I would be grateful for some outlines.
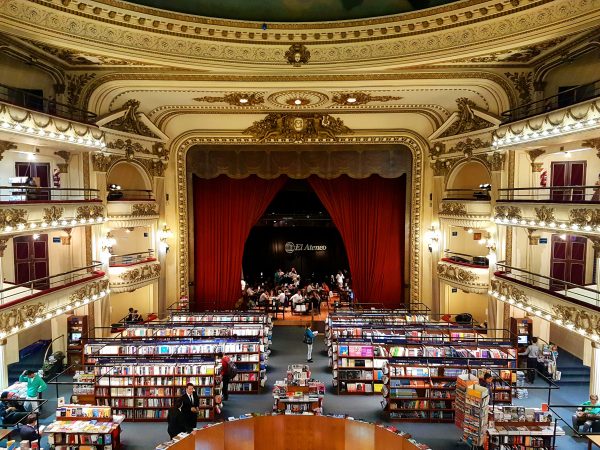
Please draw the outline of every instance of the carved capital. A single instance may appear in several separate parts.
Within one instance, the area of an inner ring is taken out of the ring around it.
[[[16,149],[18,146],[14,143],[8,141],[0,140],[0,160],[2,160],[4,152],[8,150]]]
[[[504,163],[506,159],[506,155],[503,153],[497,152],[493,152],[492,154],[487,156],[487,160],[488,160],[491,171],[501,171]]]
[[[0,241],[0,258],[4,257],[4,251],[6,250],[8,241],[8,238],[1,238]]]
[[[92,162],[93,170],[99,172],[107,172],[115,160],[119,158],[118,156],[101,153],[94,153],[90,156],[92,156]]]
[[[452,164],[448,161],[444,160],[440,160],[438,159],[430,164],[430,165],[433,170],[434,177],[435,176],[440,176],[444,177],[447,175]]]

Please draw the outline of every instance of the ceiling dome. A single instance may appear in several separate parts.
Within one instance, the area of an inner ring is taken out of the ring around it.
[[[128,3],[175,12],[214,18],[249,21],[255,21],[263,23],[276,22],[318,22],[363,19],[405,13],[434,7],[456,2],[458,0],[202,0],[198,1],[182,0],[133,0]]]

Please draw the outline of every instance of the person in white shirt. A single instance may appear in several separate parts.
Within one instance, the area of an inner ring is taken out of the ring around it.
[[[536,342],[538,341],[537,337],[533,337],[531,343],[524,352],[518,353],[519,356],[527,356],[527,368],[528,368],[526,377],[529,383],[533,383],[535,380],[538,358],[540,355],[540,349]]]
[[[336,283],[339,289],[343,288],[344,280],[344,276],[341,271],[338,271],[337,275],[336,276]]]
[[[300,304],[302,304],[304,301],[302,295],[300,291],[297,291],[291,298],[290,300],[292,305],[292,311],[295,311],[297,306]]]
[[[282,305],[285,303],[285,293],[280,290],[279,290],[276,298],[277,304]]]

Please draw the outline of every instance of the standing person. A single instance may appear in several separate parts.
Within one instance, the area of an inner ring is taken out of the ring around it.
[[[193,383],[188,383],[185,392],[181,397],[182,403],[181,410],[182,418],[182,422],[186,432],[191,432],[196,426],[198,417],[199,405],[199,398],[195,390]]]
[[[183,398],[179,397],[175,399],[174,405],[168,410],[167,420],[168,422],[168,427],[167,431],[171,439],[175,436],[182,432],[186,431],[185,419],[182,412]]]
[[[35,371],[31,370],[26,370],[19,376],[19,382],[27,382],[27,395],[26,400],[28,400],[24,404],[24,408],[28,411],[33,411],[33,402],[29,401],[30,400],[37,400],[39,394],[43,392],[47,389],[47,385],[41,377]]]
[[[127,323],[131,323],[135,322],[134,313],[134,308],[130,307],[128,310],[128,313],[126,317],[125,318],[125,322]]]
[[[304,340],[303,340],[307,345],[307,362],[313,362],[312,357],[312,352],[314,339],[315,337],[318,333],[317,331],[312,331],[310,327],[310,324],[307,324],[305,329],[304,336]]]
[[[538,341],[537,337],[533,337],[531,343],[524,352],[518,353],[519,356],[527,356],[527,368],[530,370],[527,370],[527,381],[532,384],[535,380],[535,371],[537,367],[538,358],[540,354],[540,349],[536,342]]]
[[[344,275],[343,275],[341,270],[339,270],[335,278],[336,282],[336,283],[339,289],[341,289],[343,288],[344,280]]]
[[[485,387],[491,392],[493,388],[493,377],[490,372],[486,372],[480,380],[479,383],[480,386]]]
[[[223,402],[224,401],[228,400],[229,395],[228,390],[229,383],[231,380],[230,360],[229,356],[224,356],[222,352],[218,352],[217,357],[220,361],[221,365],[222,381],[223,386],[222,389]]]

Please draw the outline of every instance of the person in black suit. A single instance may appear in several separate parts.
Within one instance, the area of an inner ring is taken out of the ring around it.
[[[178,397],[180,398],[175,399],[174,405],[169,409],[167,418],[168,424],[168,433],[171,439],[175,436],[182,432],[186,432],[186,426],[182,412],[183,397]]]
[[[186,387],[186,392],[182,396],[182,405],[181,409],[182,417],[186,432],[191,432],[196,426],[198,417],[199,405],[199,398],[195,390],[193,383],[188,383]]]

